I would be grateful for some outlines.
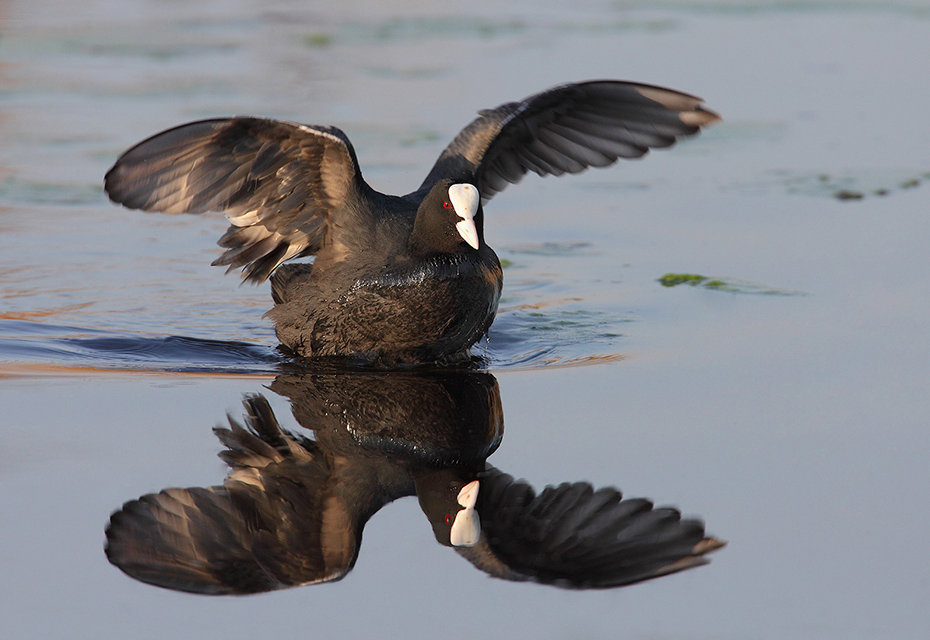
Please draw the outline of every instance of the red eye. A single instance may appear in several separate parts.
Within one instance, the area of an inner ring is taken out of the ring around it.
[[[443,204],[444,208],[446,209],[450,209],[451,207],[451,205],[449,201],[445,201]]]
[[[453,519],[451,515],[452,514],[446,514],[444,518],[444,522],[447,524],[449,524]]]

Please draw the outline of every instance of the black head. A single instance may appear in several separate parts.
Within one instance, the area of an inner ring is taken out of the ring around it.
[[[480,517],[476,509],[480,480],[474,479],[477,474],[454,468],[445,468],[431,471],[422,471],[414,474],[414,478],[418,500],[422,509],[431,523],[437,542],[445,546],[462,547],[470,547],[478,543],[481,531]]]
[[[413,253],[421,254],[432,253],[452,253],[460,251],[477,251],[483,242],[476,221],[480,208],[480,197],[476,186],[466,183],[455,183],[451,180],[445,178],[434,185],[419,206],[408,248]]]

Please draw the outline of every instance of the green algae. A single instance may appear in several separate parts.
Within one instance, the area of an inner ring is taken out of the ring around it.
[[[662,286],[670,288],[681,285],[686,285],[694,287],[701,287],[706,289],[731,293],[762,295],[807,295],[802,292],[786,290],[759,284],[728,278],[713,278],[696,274],[678,273],[668,273],[657,279]]]

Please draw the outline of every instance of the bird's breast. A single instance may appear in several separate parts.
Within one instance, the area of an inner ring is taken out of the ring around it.
[[[500,266],[496,258],[492,261],[478,260],[466,255],[452,254],[438,254],[422,260],[401,262],[385,266],[375,274],[366,275],[357,279],[354,289],[378,290],[405,289],[459,282],[463,285],[469,281],[478,281],[486,286],[499,288],[501,276]]]

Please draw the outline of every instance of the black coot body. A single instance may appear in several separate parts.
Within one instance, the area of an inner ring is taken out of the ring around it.
[[[230,469],[222,484],[206,487],[170,488],[129,501],[112,515],[107,531],[106,555],[112,563],[137,580],[171,589],[204,594],[247,594],[340,580],[355,567],[368,521],[388,503],[415,494],[439,544],[452,547],[478,569],[497,578],[584,589],[622,586],[706,564],[705,555],[726,543],[705,533],[704,523],[642,498],[626,498],[614,487],[595,488],[587,482],[563,482],[540,491],[487,463],[503,440],[504,424],[499,388],[491,374],[457,369],[347,372],[343,367],[311,367],[298,374],[280,374],[268,388],[289,399],[300,430],[282,429],[268,401],[261,395],[247,396],[245,423],[229,418],[229,428],[213,428],[225,448],[218,454]]]
[[[654,86],[615,81],[594,81],[560,86],[483,112],[447,146],[418,190],[402,197],[378,193],[363,180],[353,146],[340,129],[249,117],[222,118],[189,123],[153,136],[125,152],[106,175],[105,186],[110,199],[131,208],[172,213],[223,211],[232,225],[218,243],[227,250],[214,264],[243,268],[243,278],[257,283],[271,276],[274,307],[269,313],[282,344],[304,357],[341,356],[384,364],[452,361],[468,357],[468,349],[488,330],[496,312],[503,282],[499,259],[484,239],[484,205],[508,184],[518,182],[529,170],[540,175],[561,175],[644,155],[651,148],[666,147],[719,118],[694,96]],[[283,264],[287,259],[315,255],[313,264]]]

